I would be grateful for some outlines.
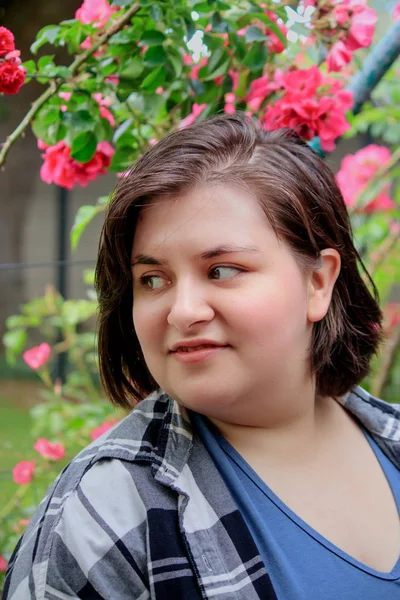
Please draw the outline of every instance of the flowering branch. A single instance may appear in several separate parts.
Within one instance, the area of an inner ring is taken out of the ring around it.
[[[396,354],[400,347],[400,321],[395,327],[393,333],[387,340],[383,350],[382,360],[379,366],[379,371],[376,377],[372,383],[372,395],[379,397],[388,379]]]
[[[400,228],[396,228],[388,234],[386,238],[381,244],[379,248],[372,254],[368,269],[371,276],[373,278],[375,273],[378,268],[384,261],[388,255],[389,255],[400,239]],[[364,279],[367,284],[368,279],[365,275]]]
[[[400,161],[400,146],[393,153],[389,161],[385,163],[382,167],[378,169],[368,182],[367,186],[365,187],[359,195],[355,203],[351,208],[351,212],[358,208],[360,204],[363,205],[368,198],[369,194],[375,187],[378,184],[390,173],[391,169],[397,165]]]
[[[69,77],[65,78],[58,78],[50,83],[49,87],[45,91],[33,104],[21,122],[14,131],[7,137],[6,141],[2,146],[0,154],[0,168],[4,163],[7,155],[11,147],[15,142],[23,133],[43,105],[56,93],[63,83],[74,76],[85,63],[90,56],[91,56],[116,33],[121,30],[140,9],[140,5],[136,3],[128,9],[126,13],[118,20],[88,49],[77,57],[71,64],[69,68]]]

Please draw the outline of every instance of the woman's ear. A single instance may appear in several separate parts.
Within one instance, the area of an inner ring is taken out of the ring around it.
[[[334,286],[337,278],[340,272],[341,264],[340,254],[334,249],[330,248],[321,251],[321,255],[319,267],[315,269],[311,272],[308,284],[309,287],[308,292],[307,316],[310,322],[315,322],[322,320],[326,314],[330,304]]]

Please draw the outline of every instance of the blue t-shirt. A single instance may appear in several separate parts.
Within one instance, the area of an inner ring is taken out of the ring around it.
[[[209,452],[236,502],[258,547],[279,600],[400,600],[400,557],[390,573],[381,573],[363,564],[350,556],[319,534],[285,505],[233,447],[218,431],[213,424],[201,415],[190,411],[192,424]],[[384,471],[390,485],[399,511],[400,503],[400,473],[367,432],[363,430]]]

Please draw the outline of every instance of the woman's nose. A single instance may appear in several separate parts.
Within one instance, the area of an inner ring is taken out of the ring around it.
[[[214,316],[214,311],[207,299],[205,291],[202,287],[189,281],[176,285],[172,302],[167,319],[168,323],[184,333],[192,325],[197,322],[210,321]]]

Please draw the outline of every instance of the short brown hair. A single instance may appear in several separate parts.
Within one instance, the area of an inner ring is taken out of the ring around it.
[[[158,196],[181,194],[195,186],[219,183],[238,185],[247,189],[256,196],[277,236],[288,243],[302,268],[317,264],[322,248],[336,248],[341,257],[341,270],[335,285],[330,306],[325,317],[314,325],[310,353],[311,366],[316,378],[316,390],[319,395],[338,396],[347,392],[367,375],[372,355],[377,351],[382,335],[382,314],[378,305],[378,293],[353,244],[349,216],[333,173],[324,161],[292,130],[265,131],[257,120],[238,114],[217,116],[169,134],[146,152],[117,184],[106,215],[101,237],[95,279],[99,302],[99,357],[101,378],[107,393],[115,404],[127,407],[159,388],[147,367],[133,326],[132,309],[133,296],[130,260],[136,221],[141,206]],[[362,267],[372,285],[372,296],[359,273],[358,265]]]

